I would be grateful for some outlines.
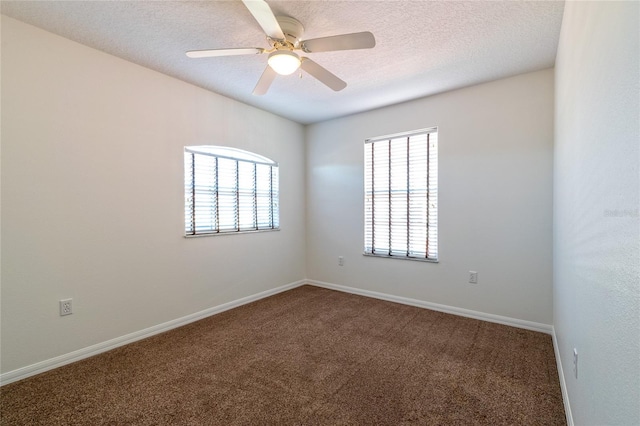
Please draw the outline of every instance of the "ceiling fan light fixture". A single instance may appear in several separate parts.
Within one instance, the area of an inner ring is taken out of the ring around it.
[[[300,67],[301,63],[300,59],[297,54],[287,50],[280,50],[273,52],[269,55],[268,62],[269,66],[277,73],[281,75],[289,75],[293,73]]]

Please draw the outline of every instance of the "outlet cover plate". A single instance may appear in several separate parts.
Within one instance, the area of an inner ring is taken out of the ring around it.
[[[61,316],[71,315],[73,313],[72,306],[72,299],[64,299],[59,301],[60,315]]]

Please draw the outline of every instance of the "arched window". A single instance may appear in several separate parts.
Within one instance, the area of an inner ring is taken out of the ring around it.
[[[210,235],[279,229],[279,205],[278,164],[270,159],[254,153],[234,148],[219,146],[190,146],[185,148],[184,156],[185,168],[185,236]]]

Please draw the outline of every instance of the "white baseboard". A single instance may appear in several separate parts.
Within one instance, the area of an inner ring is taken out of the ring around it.
[[[561,390],[564,406],[567,424],[569,426],[574,426],[570,404],[568,395],[568,391],[563,370],[557,338],[555,331],[555,327],[552,327],[552,337],[554,349]]]
[[[553,329],[551,325],[507,317],[465,309],[452,306],[444,305],[393,295],[355,288],[313,280],[306,280],[306,282],[312,285],[329,289],[360,295],[374,298],[403,304],[442,312],[505,325],[551,334]]]
[[[17,369],[0,375],[0,386],[10,383],[66,365],[116,348],[199,320],[285,291],[304,285],[307,280],[301,280],[249,296],[198,312],[132,333],[97,344],[50,359]]]

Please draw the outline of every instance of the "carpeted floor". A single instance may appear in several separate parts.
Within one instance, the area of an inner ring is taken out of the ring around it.
[[[551,338],[544,334],[309,286],[304,286],[150,338],[0,388],[1,425],[330,425],[339,424],[400,425],[408,423],[430,425],[565,425],[565,418]]]

